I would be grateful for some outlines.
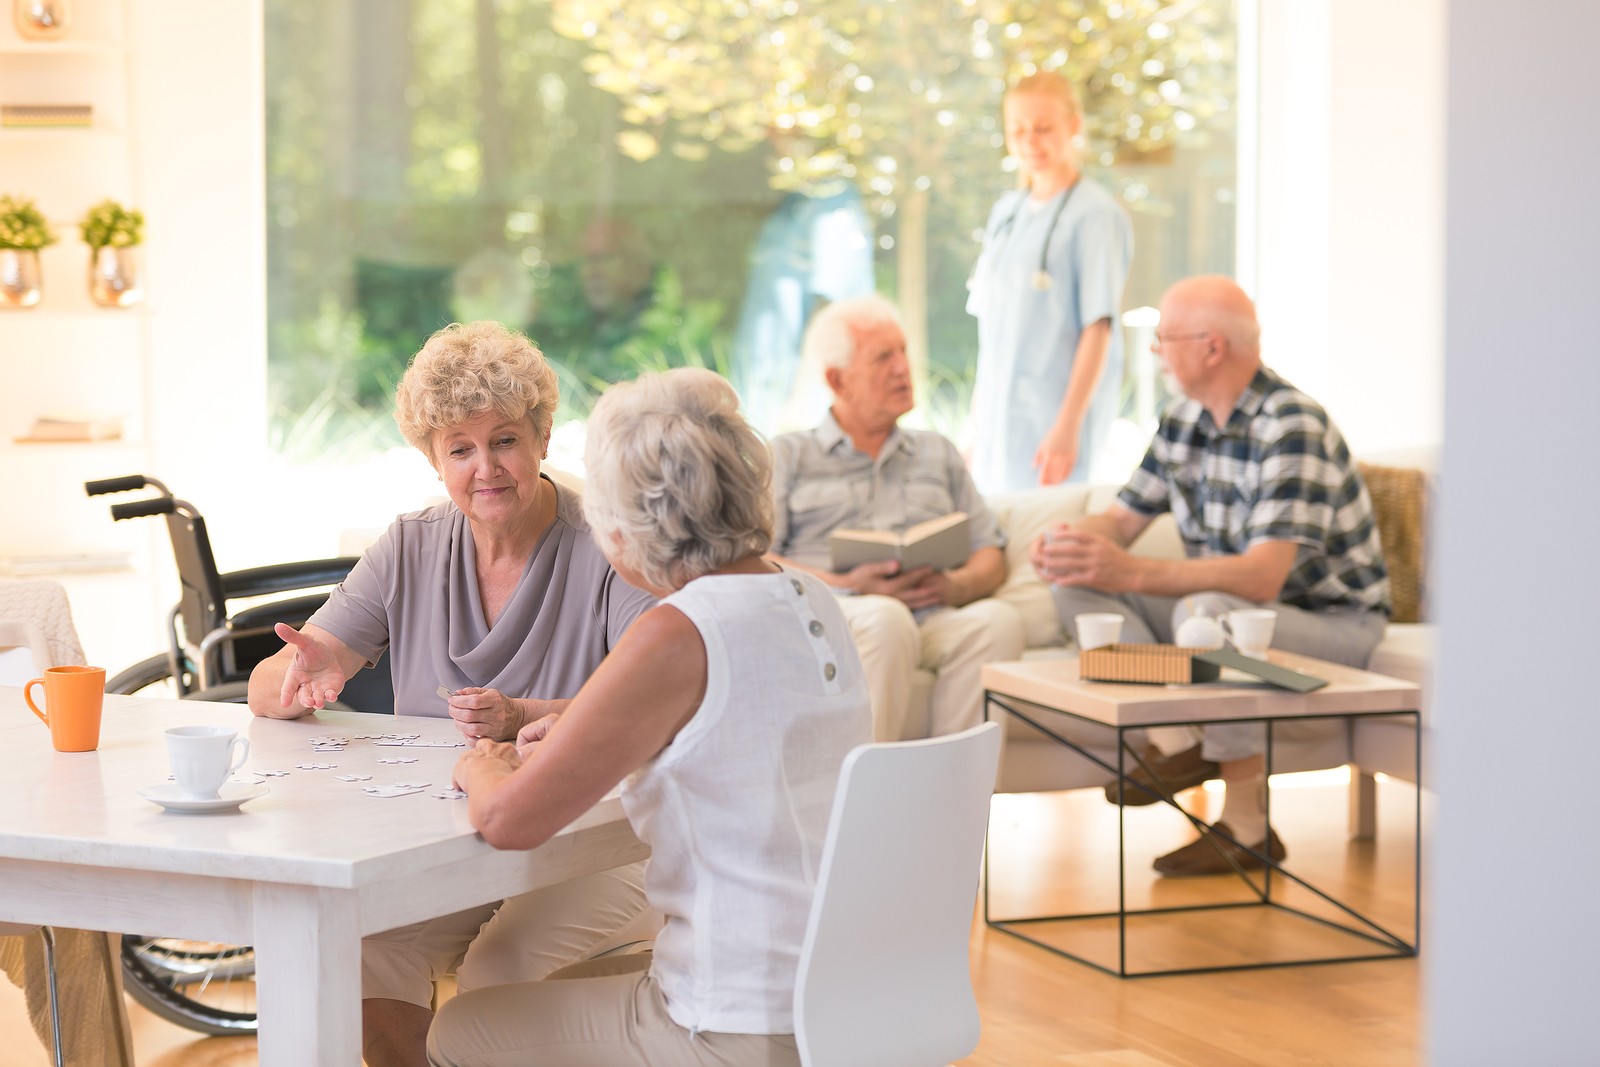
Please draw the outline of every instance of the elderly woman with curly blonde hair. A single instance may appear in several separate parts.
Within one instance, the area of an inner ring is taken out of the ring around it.
[[[334,700],[350,677],[388,650],[397,710],[407,714],[450,715],[468,740],[514,738],[522,727],[562,710],[653,598],[619,577],[593,542],[579,496],[542,473],[558,397],[557,374],[527,337],[483,320],[440,329],[417,353],[397,389],[395,417],[406,440],[425,455],[443,482],[450,502],[399,516],[301,630],[278,626],[285,647],[251,672],[248,702],[256,715],[302,717]],[[661,920],[645,907],[638,864],[370,938],[363,945],[364,1058],[373,1067],[421,1063],[435,980],[455,968],[461,988],[538,978],[558,967],[651,935]]]
[[[455,780],[468,792],[470,822],[497,848],[535,848],[623,781],[622,801],[633,829],[652,849],[647,881],[650,900],[667,918],[650,957],[640,954],[576,963],[545,980],[467,992],[444,1004],[427,1042],[430,1064],[535,1064],[545,1067],[705,1067],[720,1065],[798,1066],[792,1010],[795,977],[833,797],[844,755],[871,737],[869,698],[849,628],[830,588],[812,574],[782,569],[763,558],[772,538],[771,459],[764,443],[741,418],[733,388],[708,370],[679,369],[612,387],[596,406],[588,427],[585,510],[598,543],[621,575],[664,598],[641,618],[558,718],[525,728],[518,745],[482,740],[456,763]]]

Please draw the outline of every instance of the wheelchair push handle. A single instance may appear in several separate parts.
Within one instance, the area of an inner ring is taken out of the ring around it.
[[[136,474],[90,481],[83,484],[87,496],[94,496],[131,491],[151,487],[167,495],[171,495],[166,486],[158,480],[140,474]]]
[[[176,511],[176,502],[171,496],[166,496],[158,498],[111,505],[110,510],[113,519],[119,521],[127,519],[172,513]]]

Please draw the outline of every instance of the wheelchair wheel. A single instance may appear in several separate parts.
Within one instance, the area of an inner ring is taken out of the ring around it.
[[[204,1034],[221,1036],[256,1033],[258,1026],[255,1004],[253,947],[143,935],[124,935],[121,956],[125,989],[136,1001],[162,1019]],[[174,693],[167,658],[158,654],[127,669],[107,683],[107,692],[126,693]],[[182,697],[188,699],[244,702],[248,683],[233,682]]]
[[[222,1036],[255,1033],[259,1027],[255,1006],[253,947],[162,937],[125,935],[122,944],[122,966],[125,988],[136,1001],[162,1019],[204,1034]],[[242,702],[246,696],[247,682],[232,682],[183,697],[189,699]],[[162,680],[170,682],[165,656],[156,656],[118,675],[139,682],[136,672],[145,667],[147,677],[154,677],[158,663]]]
[[[176,697],[180,695],[178,688],[174,684],[166,654],[157,654],[139,662],[111,677],[106,683],[106,692],[114,694]]]
[[[122,944],[122,964],[126,988],[136,1001],[164,1020],[202,1033],[221,1036],[256,1033],[259,1025],[255,1009],[254,954],[250,947],[168,938],[125,935]]]
[[[248,680],[239,680],[220,683],[211,687],[184,695],[181,699],[244,704],[248,700]]]
[[[126,989],[138,1002],[162,1019],[208,1035],[254,1034],[259,1026],[255,1009],[254,958],[253,947],[173,938],[128,935],[123,938],[122,965]],[[186,695],[183,699],[241,703],[247,698],[247,681],[232,681]],[[165,656],[156,656],[118,675],[138,681],[141,667],[153,678],[158,663],[162,680],[168,678]],[[342,705],[332,703],[331,708],[350,710]]]

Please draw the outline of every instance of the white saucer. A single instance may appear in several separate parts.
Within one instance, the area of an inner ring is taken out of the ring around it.
[[[148,787],[138,790],[140,796],[160,805],[168,811],[190,813],[224,812],[238,809],[243,803],[266,794],[269,790],[265,784],[223,784],[216,798],[198,799],[186,796],[176,784],[168,783]]]

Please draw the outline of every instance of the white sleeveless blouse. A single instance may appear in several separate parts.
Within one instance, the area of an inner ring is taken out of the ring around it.
[[[795,975],[842,759],[854,746],[871,740],[869,701],[857,652],[833,592],[812,575],[787,571],[768,575],[707,576],[663,600],[686,614],[704,639],[708,672],[704,702],[667,748],[630,778],[621,797],[635,832],[653,849],[645,877],[649,902],[667,917],[656,943],[652,968],[674,1021],[688,1029],[727,1033],[791,1034]]]

